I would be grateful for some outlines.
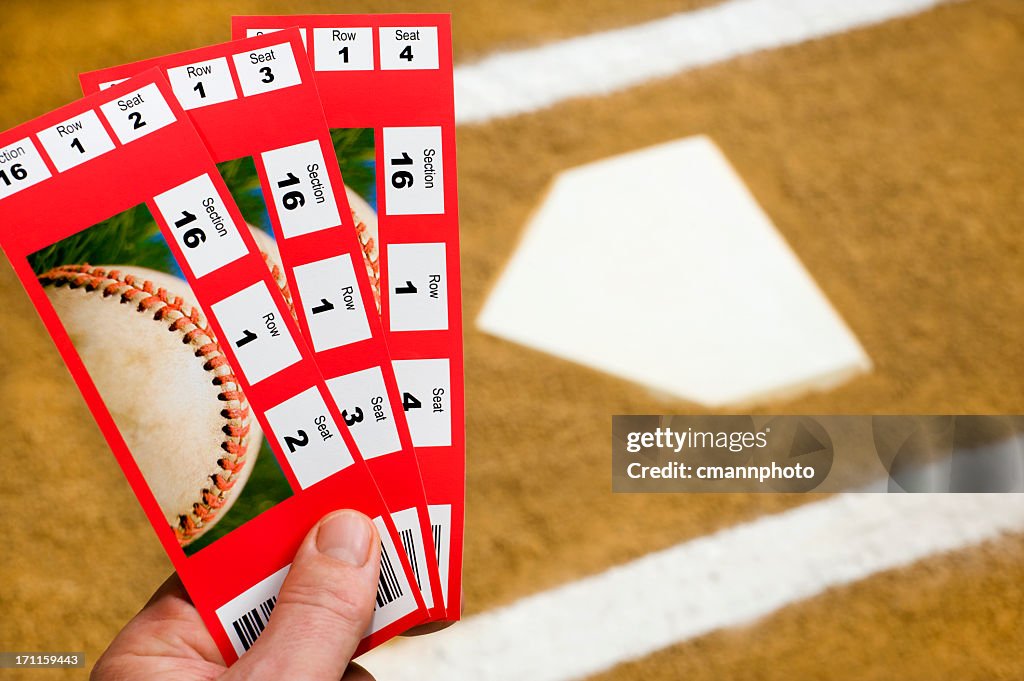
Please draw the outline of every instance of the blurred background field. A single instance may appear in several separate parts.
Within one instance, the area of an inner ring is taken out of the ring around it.
[[[611,414],[701,413],[697,406],[659,397],[646,389],[480,333],[472,323],[552,178],[566,168],[681,137],[706,133],[714,139],[871,356],[875,370],[831,391],[757,408],[763,413],[1020,413],[1024,407],[1024,247],[1024,194],[1024,92],[1019,83],[1024,59],[1024,4],[1013,0],[966,0],[867,28],[707,66],[621,91],[562,102],[549,109],[460,128],[458,142],[467,372],[468,440],[465,612],[471,616],[723,528],[820,500],[820,495],[611,495],[608,462]],[[0,264],[0,454],[0,527],[6,542],[0,569],[0,648],[11,650],[84,650],[92,661],[169,573],[171,568],[51,342],[5,261]],[[1019,679],[1024,663],[1024,592],[1020,587],[1020,535],[929,559],[782,609],[767,620],[689,640],[613,670],[604,678],[669,679],[716,674],[739,678]],[[586,7],[566,2],[351,3],[303,2],[21,2],[1,6],[0,128],[10,127],[79,96],[76,73],[228,39],[230,14],[284,12],[453,11],[457,66],[499,50],[527,47],[718,4],[717,0],[597,0]],[[615,206],[623,218],[624,249],[643,273],[644,252],[630,252],[629,206]]]

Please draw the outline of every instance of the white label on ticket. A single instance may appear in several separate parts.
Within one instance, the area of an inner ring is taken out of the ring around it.
[[[290,569],[288,565],[243,592],[216,610],[216,615],[227,633],[236,653],[240,656],[251,647],[260,634],[265,629],[283,583]]]
[[[411,565],[417,585],[424,599],[427,608],[433,608],[433,597],[429,582],[426,550],[419,522],[419,516],[416,508],[412,507],[391,514],[403,547]]]
[[[237,226],[232,223],[231,218],[209,175],[202,175],[156,197],[154,201],[180,247],[189,266],[196,277],[201,277],[243,256],[248,252]]]
[[[373,52],[373,37],[371,28],[313,28],[313,40],[314,68],[318,71],[347,71],[374,70]]]
[[[381,70],[419,70],[439,68],[438,36],[436,27],[383,27],[379,29],[380,34]]]
[[[314,140],[266,152],[261,155],[269,185],[284,237],[289,238],[341,225],[340,215],[326,170],[323,152],[319,141]]]
[[[424,360],[394,360],[393,365],[414,447],[451,446],[451,383],[448,359],[428,359]]]
[[[107,121],[122,144],[134,141],[175,121],[175,117],[167,102],[156,84],[151,84],[100,106]]]
[[[345,254],[295,267],[294,273],[299,295],[304,308],[313,346],[318,352],[370,338],[371,334],[366,311],[361,297],[351,256]]]
[[[236,99],[238,95],[226,58],[220,57],[213,59],[168,69],[167,74],[175,96],[184,109],[189,110]]]
[[[381,517],[373,519],[381,540],[381,564],[375,610],[366,634],[375,632],[416,610],[416,601],[402,567],[398,553],[389,533]]]
[[[51,174],[42,157],[31,138],[25,138],[0,149],[0,199],[5,198],[50,177]]]
[[[99,90],[103,91],[108,89],[127,80],[127,77],[122,79],[117,79],[112,81],[104,82],[99,84]]]
[[[444,330],[448,328],[448,299],[446,265],[446,247],[444,243],[424,243],[420,244],[388,244],[386,253],[388,280],[389,310],[390,331]]]
[[[446,605],[448,600],[448,591],[451,533],[451,515],[452,507],[448,505],[428,505],[428,512],[435,548],[435,556],[437,561],[442,590],[442,595]]]
[[[261,281],[211,306],[213,312],[222,327],[226,337],[219,339],[222,344],[229,343],[234,349],[238,360],[239,368],[252,385],[298,362],[301,356],[283,320],[266,284]]]
[[[444,214],[444,189],[441,132],[441,127],[383,128],[383,150],[385,166],[384,183],[387,215]]]
[[[278,595],[291,566],[288,565],[243,592],[217,609],[216,614],[228,635],[237,654],[241,655],[251,647],[266,627],[277,600]],[[371,621],[364,635],[376,632],[416,610],[416,601],[404,572],[393,541],[381,517],[372,519],[381,539],[381,566],[375,608]]]
[[[233,55],[236,70],[244,97],[251,96],[293,86],[302,82],[292,48],[288,42],[256,50]]]
[[[38,137],[49,157],[58,170],[62,172],[101,155],[114,149],[114,143],[108,135],[95,111],[89,110],[77,116],[52,127],[39,131]]]
[[[300,485],[304,489],[351,465],[353,460],[319,390],[313,387],[266,411],[265,415]]]
[[[398,451],[401,446],[382,373],[379,367],[371,368],[328,380],[327,385],[364,459],[368,459]]]
[[[262,29],[246,29],[246,37],[250,38],[280,31],[285,29],[276,28]],[[301,27],[299,30],[304,46],[308,46],[307,44],[306,29]]]

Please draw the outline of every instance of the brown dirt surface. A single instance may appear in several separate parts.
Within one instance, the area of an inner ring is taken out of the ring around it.
[[[133,0],[101,0],[84,3],[73,0],[54,0],[43,5],[36,0],[6,0],[3,4],[3,27],[8,37],[0,44],[0,56],[6,65],[0,77],[5,106],[0,115],[0,128],[5,129],[80,96],[78,73],[229,40],[231,15],[297,13],[447,12],[453,16],[453,50],[457,62],[464,62],[499,50],[520,48],[592,31],[607,30],[680,12],[715,5],[722,0],[633,0],[627,4],[613,0],[591,0],[583,10],[578,3],[541,0],[501,3],[485,0],[433,0],[401,4],[384,0],[339,3],[326,0],[309,0],[287,3],[271,0],[235,0],[213,3],[200,0],[178,0],[167,5]]]
[[[766,413],[1019,413],[1024,407],[1024,361],[1018,340],[1024,335],[1024,266],[1022,197],[1015,187],[1024,175],[1024,101],[1011,66],[1024,59],[1024,5],[1004,0],[947,5],[926,14],[777,51],[750,56],[613,95],[570,102],[539,113],[461,129],[459,140],[466,319],[473,320],[548,183],[561,169],[687,135],[709,134],[721,147],[874,359],[875,371],[833,391],[760,408]],[[471,611],[517,597],[574,572],[586,574],[682,538],[767,510],[763,500],[722,497],[620,498],[606,493],[606,458],[610,413],[692,413],[693,405],[658,400],[641,388],[466,328],[470,453],[467,564],[506,565],[503,580],[467,581],[467,602]],[[523,153],[523,143],[508,140],[545,140]],[[794,500],[776,496],[769,504],[790,505]],[[488,506],[488,513],[473,514],[474,503]]]
[[[971,0],[872,28],[720,64],[612,95],[568,102],[549,110],[459,130],[469,449],[466,573],[467,615],[735,523],[816,499],[781,495],[611,495],[608,461],[611,414],[695,412],[693,405],[662,400],[639,387],[482,334],[472,322],[550,180],[563,168],[688,135],[708,134],[718,143],[874,360],[876,370],[832,392],[763,407],[766,413],[1020,413],[1024,405],[1022,245],[1024,230],[1024,90],[1018,86],[1024,55],[1024,3],[1008,0]],[[0,267],[2,431],[8,471],[0,485],[0,515],[7,548],[0,570],[3,639],[23,648],[85,649],[92,660],[171,569],[75,387],[6,262]],[[673,679],[718,668],[735,677],[926,678],[922,670],[994,670],[990,678],[1024,664],[1021,646],[999,644],[1020,611],[1020,542],[930,559],[921,573],[885,575],[816,600],[782,612],[777,634],[761,630],[764,657],[777,667],[751,671],[737,665],[748,633],[727,632],[669,651],[614,678]],[[124,2],[5,4],[0,127],[10,126],[69,100],[78,93],[75,72],[223,40],[229,14],[281,11],[276,2],[206,3],[191,1],[157,6]],[[625,5],[602,0],[584,10],[567,3],[459,4],[455,18],[457,54],[463,61],[501,46],[529,44],[580,31],[612,27],[707,3],[643,0]],[[848,646],[869,631],[880,652],[856,665],[832,664],[824,653],[797,659],[797,651],[834,645],[839,661],[855,657]],[[927,640],[955,642],[977,630],[978,646],[951,647],[930,660],[897,644]],[[291,11],[337,11],[337,3],[289,3]],[[896,597],[899,608],[870,607],[871,596]],[[354,12],[381,6],[358,2],[344,8]]]
[[[715,632],[593,677],[591,681],[614,681],[754,679],[761,681],[825,678],[835,679],[925,681],[954,678],[960,681],[989,681],[1021,679],[1024,641],[1024,536],[1014,535],[964,551],[935,556],[906,568],[887,572],[785,608],[745,627]]]

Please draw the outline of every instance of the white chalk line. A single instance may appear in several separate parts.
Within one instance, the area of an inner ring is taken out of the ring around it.
[[[380,678],[399,680],[431,678],[488,680],[523,679],[562,681],[582,678],[723,627],[743,624],[820,593],[940,553],[969,547],[1006,533],[1024,530],[1024,497],[1013,495],[888,495],[844,494],[702,537],[469,619],[438,635],[398,641],[361,659]],[[619,30],[590,35],[524,51],[496,55],[456,70],[457,120],[464,125],[539,110],[571,98],[610,93],[653,79],[760,50],[777,48],[927,10],[943,0],[732,0],[717,6]]]
[[[948,0],[730,0],[704,9],[680,13],[635,26],[591,34],[518,51],[495,54],[455,70],[456,118],[458,124],[471,124],[544,109],[567,99],[612,93],[654,79],[666,77],[693,68],[712,64],[749,53],[787,46],[925,11]]]
[[[522,599],[510,605],[469,618],[442,633],[398,641],[359,660],[379,678],[394,681],[429,679],[488,681],[565,681],[580,679],[720,628],[748,623],[784,607],[837,587],[935,555],[968,547],[1008,532],[1024,531],[1024,495],[1002,494],[842,494],[677,545],[569,584]]]

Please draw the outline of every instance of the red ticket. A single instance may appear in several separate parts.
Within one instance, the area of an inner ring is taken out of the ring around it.
[[[375,520],[384,551],[376,609],[360,653],[423,620],[426,614],[396,528],[287,304],[204,144],[158,69],[97,93],[0,135],[0,243],[56,344],[165,549],[227,661],[246,651],[264,628],[299,541],[324,513],[340,507],[356,508]],[[316,450],[300,455],[280,443],[305,437],[318,441]],[[274,454],[258,456],[261,427]],[[298,482],[311,474],[321,479],[309,487]]]
[[[362,133],[371,139],[375,197],[379,206],[377,240],[380,252],[369,254],[369,266],[379,274],[381,312],[386,336],[424,482],[435,534],[448,618],[456,619],[460,616],[464,506],[465,456],[462,324],[450,18],[446,15],[398,14],[393,15],[283,16],[234,17],[233,36],[244,38],[298,26],[307,43],[325,112],[339,155]]]
[[[245,218],[260,236],[260,227],[269,227],[276,237],[267,264],[283,273],[301,330],[315,351],[315,358],[346,423],[390,510],[431,617],[442,620],[445,615],[432,531],[421,476],[376,305],[360,242],[316,87],[298,30],[213,46],[83,74],[81,78],[85,92],[95,92],[154,66],[164,71],[172,90],[206,143]],[[293,439],[288,429],[277,430],[297,456],[316,444],[315,438]],[[319,474],[298,478],[303,488],[318,481]]]

